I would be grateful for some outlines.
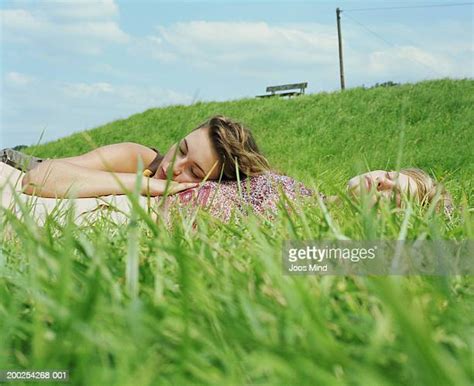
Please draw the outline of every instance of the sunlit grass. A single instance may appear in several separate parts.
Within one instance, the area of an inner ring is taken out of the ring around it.
[[[330,120],[351,94],[331,94],[286,101],[240,101],[227,104],[203,104],[186,108],[150,112],[90,133],[100,145],[114,129],[118,140],[140,140],[139,127],[151,132],[155,123],[169,131],[157,135],[150,145],[164,137],[163,149],[180,134],[183,121],[193,116],[196,123],[215,112],[230,113],[252,123],[272,162],[289,174],[299,177],[311,186],[340,195],[341,202],[323,205],[313,198],[290,211],[281,210],[270,220],[252,215],[225,224],[200,211],[195,218],[174,216],[171,224],[154,220],[144,211],[135,210],[127,224],[118,227],[106,215],[91,226],[78,226],[67,213],[53,215],[40,227],[29,216],[27,207],[21,221],[6,211],[1,212],[0,297],[0,369],[70,369],[72,385],[175,385],[198,384],[227,385],[253,384],[356,385],[470,385],[473,381],[473,278],[469,276],[350,277],[336,276],[287,276],[282,272],[281,251],[284,240],[331,240],[345,238],[359,240],[434,239],[474,239],[472,165],[457,165],[457,160],[471,159],[472,136],[458,115],[472,121],[463,92],[472,87],[472,81],[449,84],[444,81],[391,90],[352,90],[353,104],[339,124],[351,127],[336,136]],[[382,135],[356,132],[375,110],[379,129],[400,127],[400,111],[387,105],[403,94],[417,96],[409,109],[401,166],[427,166],[446,179],[446,184],[454,197],[456,208],[451,220],[439,212],[413,206],[411,215],[387,205],[373,210],[344,196],[344,183],[366,158],[370,168],[395,165],[399,149],[399,132],[394,132],[385,149],[379,149]],[[37,149],[44,155],[69,155],[80,152],[80,135],[55,143]],[[455,154],[440,154],[441,145],[450,150],[456,140],[450,133],[436,137],[433,131],[447,120],[463,142]],[[440,93],[453,98],[463,93],[462,102],[446,99],[452,115],[439,103]],[[137,128],[136,139],[125,137],[121,128],[131,133]],[[182,116],[177,123],[170,118],[178,111]],[[324,136],[325,125],[334,131]],[[268,135],[272,128],[282,136]],[[412,136],[419,136],[420,141],[414,144]],[[318,129],[316,138],[308,131]],[[422,133],[430,129],[431,137]],[[439,94],[430,96],[429,89]],[[266,116],[268,129],[263,129]]]
[[[281,211],[271,222],[251,215],[238,222],[223,224],[204,213],[197,214],[194,227],[188,227],[188,218],[175,218],[171,227],[145,220],[146,212],[135,213],[127,226],[118,227],[105,217],[92,227],[78,227],[71,216],[62,226],[52,216],[42,228],[27,220],[21,221],[4,213],[0,285],[0,368],[70,368],[74,382],[84,384],[232,384],[255,383],[282,384],[439,384],[468,385],[472,376],[472,303],[473,281],[471,277],[386,277],[288,276],[282,274],[281,245],[287,239],[334,239],[343,236],[353,239],[396,239],[404,216],[379,211],[363,212],[358,205],[340,204],[330,206],[325,214],[314,201],[302,209],[292,212]],[[472,238],[473,214],[462,209],[448,225],[443,215],[434,212],[429,219],[420,211],[409,220],[409,237]]]

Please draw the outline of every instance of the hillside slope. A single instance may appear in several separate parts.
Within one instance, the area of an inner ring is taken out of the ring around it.
[[[330,191],[332,186],[338,186],[359,170],[369,168],[395,168],[399,157],[401,167],[416,166],[429,170],[439,178],[456,181],[464,184],[474,179],[474,165],[472,151],[474,147],[474,81],[445,79],[387,88],[362,89],[358,88],[343,92],[323,93],[290,99],[248,99],[226,102],[197,103],[190,106],[176,106],[152,109],[87,131],[96,145],[126,141],[132,141],[156,147],[163,152],[175,141],[213,114],[228,115],[252,128],[262,149],[276,169],[306,181],[322,181]],[[29,148],[28,152],[47,157],[58,157],[76,155],[90,150],[91,146],[80,132],[65,138],[36,147]]]

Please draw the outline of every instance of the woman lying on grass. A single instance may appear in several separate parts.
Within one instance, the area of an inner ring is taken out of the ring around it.
[[[250,131],[240,124],[222,116],[215,116],[195,129],[172,148],[162,157],[157,151],[135,143],[123,143],[104,146],[81,156],[47,160],[36,159],[36,165],[23,176],[15,174],[22,182],[23,198],[34,195],[42,198],[38,201],[50,210],[54,207],[53,198],[74,197],[80,213],[96,211],[95,197],[101,198],[100,207],[120,200],[121,207],[127,206],[125,200],[118,197],[134,190],[139,162],[146,165],[141,182],[141,195],[157,196],[152,202],[164,203],[158,196],[167,196],[163,206],[166,215],[172,208],[205,206],[213,215],[227,221],[233,211],[250,207],[259,214],[275,208],[282,197],[281,190],[289,199],[301,195],[312,195],[311,191],[291,178],[271,172],[268,162],[260,152]],[[14,166],[20,161],[9,163]]]
[[[428,205],[436,199],[446,214],[452,213],[452,198],[442,185],[438,183],[423,170],[415,168],[404,168],[398,172],[394,171],[376,170],[356,176],[350,179],[347,186],[348,192],[353,196],[360,196],[364,194],[368,194],[372,205],[379,200],[394,200],[397,207],[401,207],[403,202],[403,198],[412,198],[422,205]]]
[[[241,179],[264,172],[269,169],[268,162],[260,152],[250,131],[238,123],[222,116],[215,116],[192,131],[177,144],[172,146],[163,157],[157,151],[136,143],[120,143],[101,147],[79,156],[57,159],[46,160],[27,172],[22,181],[23,193],[46,197],[66,197],[72,192],[76,198],[123,194],[134,189],[139,162],[148,166],[143,173],[145,177],[142,181],[141,194],[155,196],[164,194],[166,188],[169,195],[194,187],[203,180],[235,180],[238,173]],[[168,175],[171,181],[167,181]]]

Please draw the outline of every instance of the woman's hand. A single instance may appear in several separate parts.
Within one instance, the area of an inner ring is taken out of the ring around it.
[[[196,183],[180,183],[173,181],[169,181],[161,179],[151,178],[144,178],[142,185],[142,189],[141,194],[144,195],[157,196],[164,195],[166,190],[166,195],[171,195],[192,188],[196,187],[200,184]]]

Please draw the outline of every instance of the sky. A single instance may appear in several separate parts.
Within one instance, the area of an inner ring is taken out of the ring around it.
[[[308,81],[308,93],[336,91],[340,88],[335,8],[342,8],[341,16],[346,88],[371,85],[387,81],[403,83],[442,78],[474,78],[473,5],[432,7],[431,5],[469,3],[460,1],[219,1],[68,0],[58,1],[0,0],[1,83],[0,102],[0,148],[42,143],[156,107],[180,104],[188,105],[200,101],[222,101],[253,97],[264,93],[267,86]],[[397,8],[419,6],[424,8]]]

